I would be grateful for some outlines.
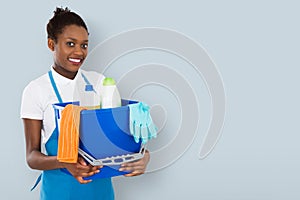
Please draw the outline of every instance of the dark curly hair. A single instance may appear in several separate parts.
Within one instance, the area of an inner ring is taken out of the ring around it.
[[[58,8],[58,6],[54,12],[54,15],[49,21],[47,25],[47,37],[54,40],[56,43],[57,41],[57,36],[62,33],[64,28],[69,25],[75,25],[83,27],[88,33],[88,29],[85,23],[81,17],[77,14],[74,12],[70,11],[67,7],[65,8]]]

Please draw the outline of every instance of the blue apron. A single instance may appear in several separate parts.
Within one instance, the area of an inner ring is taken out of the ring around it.
[[[42,183],[40,195],[40,200],[81,200],[85,199],[90,200],[114,200],[114,193],[111,178],[103,178],[95,179],[91,182],[86,184],[81,184],[72,176],[64,172],[60,169],[53,170],[47,170],[43,171],[41,179]],[[49,156],[53,156],[57,155],[58,139],[58,131],[56,127],[51,136],[45,145],[46,150]],[[53,88],[58,99],[61,104],[62,102],[61,96],[58,91],[54,80],[52,74],[51,69],[48,73]],[[82,76],[86,82],[86,86],[91,87],[91,85],[85,76],[82,73]]]

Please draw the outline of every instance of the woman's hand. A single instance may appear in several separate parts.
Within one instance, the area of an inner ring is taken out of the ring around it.
[[[93,175],[100,172],[101,166],[94,167],[86,163],[82,157],[79,157],[77,163],[63,163],[58,161],[56,156],[48,156],[42,153],[40,148],[42,121],[40,120],[27,119],[23,119],[24,125],[26,144],[26,156],[27,162],[30,168],[40,170],[50,170],[54,169],[65,168],[75,177],[78,182],[83,183],[88,183],[93,180],[84,180],[83,178]]]
[[[79,183],[84,184],[88,183],[92,181],[91,179],[87,180],[83,179],[84,177],[88,177],[100,172],[100,168],[102,168],[102,166],[93,166],[89,164],[86,163],[82,157],[78,157],[78,159],[77,163],[62,163],[63,167],[67,169],[75,178]]]
[[[130,171],[130,173],[129,174],[125,174],[124,176],[131,177],[131,176],[135,176],[139,175],[144,174],[148,163],[149,163],[150,158],[150,154],[148,150],[145,151],[144,157],[139,160],[132,162],[130,162],[122,164],[120,169],[118,170],[121,171]]]

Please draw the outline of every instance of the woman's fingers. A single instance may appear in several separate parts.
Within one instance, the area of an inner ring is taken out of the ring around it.
[[[86,184],[91,182],[93,180],[88,179],[90,180],[86,180],[82,178],[84,177],[75,177],[78,182],[82,184]]]
[[[140,175],[145,173],[146,168],[149,161],[150,157],[149,151],[146,150],[144,157],[136,161],[132,162],[130,162],[122,164],[120,169],[118,170],[121,171],[129,171],[130,173],[123,176],[135,176]]]
[[[78,157],[78,163],[84,166],[87,166],[87,164],[83,158],[82,157]]]
[[[82,177],[88,177],[96,174],[100,172],[99,168],[98,170],[94,171],[93,171],[82,173],[81,174]]]
[[[121,171],[130,171],[143,170],[145,169],[145,165],[141,164],[143,163],[133,162],[135,163],[130,163],[122,164],[120,169],[118,170]]]
[[[143,161],[136,161],[138,162],[128,163],[122,164],[120,169],[118,170],[121,171],[129,171],[130,173],[130,175],[128,174],[125,176],[129,176],[138,175],[143,174],[145,172],[146,166]]]
[[[100,169],[104,166],[93,166],[89,164],[86,163],[83,159],[79,157],[77,163],[64,163],[64,167],[74,176],[79,183],[85,184],[91,182],[92,180],[86,180],[83,178],[88,177],[94,175],[100,172]]]
[[[144,173],[128,173],[130,174],[126,174],[123,176],[128,177],[137,176],[142,174]]]
[[[81,172],[79,176],[75,176],[76,179],[79,183],[84,184],[90,183],[93,180],[89,179],[84,179],[85,177],[89,177],[98,173],[100,173],[100,168],[102,168],[102,166],[96,166],[98,167],[94,166],[95,167],[91,166],[85,166],[83,167],[87,167],[90,169],[86,172]]]

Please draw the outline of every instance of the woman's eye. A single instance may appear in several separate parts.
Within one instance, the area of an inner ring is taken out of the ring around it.
[[[88,48],[88,44],[83,44],[81,45],[83,49],[87,49]]]
[[[71,47],[75,46],[74,42],[67,42],[66,44]]]

